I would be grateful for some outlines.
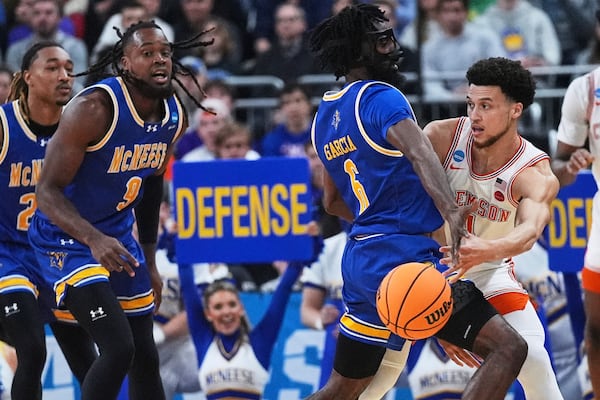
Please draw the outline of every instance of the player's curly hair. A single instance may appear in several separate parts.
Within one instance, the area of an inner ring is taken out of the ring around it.
[[[112,50],[107,53],[85,71],[74,75],[74,77],[97,74],[102,74],[110,65],[118,76],[126,77],[128,72],[121,68],[120,61],[124,54],[124,49],[131,41],[135,32],[141,29],[154,28],[162,30],[153,20],[147,20],[132,24],[123,34],[117,27],[113,27],[119,38],[112,48]],[[172,78],[198,107],[207,112],[213,112],[203,107],[199,100],[193,96],[176,75],[188,75],[192,77],[194,83],[204,96],[204,92],[196,78],[194,73],[188,68],[180,63],[177,59],[173,58],[173,71]],[[192,48],[208,46],[214,42],[214,39],[207,41],[200,40],[200,37],[209,32],[214,28],[202,31],[188,39],[176,42],[170,44],[172,50],[183,50]]]
[[[350,69],[359,65],[362,57],[362,47],[365,33],[375,30],[376,24],[387,21],[383,13],[378,7],[371,4],[359,4],[344,9],[336,15],[328,18],[315,27],[311,33],[309,44],[311,50],[316,56],[320,63],[322,69],[333,72],[338,79],[348,73]]]
[[[8,96],[7,101],[8,102],[19,100],[19,105],[24,118],[28,120],[29,116],[29,110],[27,100],[29,92],[29,88],[23,76],[23,73],[28,70],[37,57],[39,52],[43,49],[51,47],[56,47],[63,48],[61,45],[53,41],[40,41],[31,46],[22,57],[20,70],[13,74]]]
[[[523,67],[520,62],[501,57],[493,57],[478,61],[469,68],[466,75],[469,84],[481,86],[499,86],[502,92],[509,98],[515,101],[523,104],[523,109],[527,109],[533,102],[536,89],[536,83],[531,72]]]

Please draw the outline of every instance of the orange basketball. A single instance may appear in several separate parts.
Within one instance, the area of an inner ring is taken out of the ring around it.
[[[425,339],[436,334],[447,322],[452,312],[453,306],[450,286],[448,282],[434,265],[415,262],[398,265],[386,275],[378,288],[376,300],[378,314],[383,323],[394,333],[406,339],[413,340]]]

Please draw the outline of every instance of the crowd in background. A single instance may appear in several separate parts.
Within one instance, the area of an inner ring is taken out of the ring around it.
[[[177,51],[174,56],[194,74],[206,97],[202,104],[212,113],[198,107],[183,92],[179,93],[188,114],[190,128],[176,145],[175,158],[184,162],[226,159],[256,159],[262,157],[308,157],[313,175],[313,198],[316,208],[321,204],[322,184],[318,178],[321,165],[311,157],[310,134],[314,101],[328,85],[310,87],[297,83],[301,76],[323,73],[307,46],[307,33],[319,22],[357,0],[57,0],[3,0],[0,8],[0,104],[6,100],[12,72],[21,69],[21,58],[33,42],[49,38],[61,44],[74,60],[74,73],[82,72],[110,52],[119,38],[118,33],[139,20],[154,19],[170,41],[181,41],[206,31],[205,38],[215,42],[210,46]],[[465,70],[478,59],[501,56],[519,60],[528,68],[586,65],[600,63],[600,27],[593,12],[598,6],[595,0],[372,0],[385,12],[404,51],[403,70],[413,76],[403,88],[406,93],[441,102],[458,98],[462,101],[466,90]],[[232,276],[240,290],[272,291],[288,265],[284,260],[265,265],[198,265],[210,279]],[[161,216],[161,263],[168,266],[176,261],[172,239],[177,231],[167,195]],[[249,121],[235,107],[238,98],[276,98],[268,118]],[[331,282],[306,275],[300,280],[321,292],[339,296],[341,277],[332,273]],[[284,83],[274,90],[272,85],[246,87],[233,85],[230,79],[241,76],[270,76]],[[318,217],[325,238],[336,237],[343,231],[343,224],[320,209]],[[539,80],[540,87],[565,89],[573,76],[548,74]],[[335,321],[339,309],[324,321],[305,310],[304,323],[318,329]],[[77,78],[77,88],[81,89],[112,72],[108,70]],[[189,78],[182,77],[183,84],[197,99],[200,94]],[[424,125],[431,116],[426,110],[419,124]],[[451,110],[445,110],[436,117],[454,116]],[[316,310],[324,306],[324,299],[318,299]],[[548,150],[549,144],[546,138],[540,147]],[[341,240],[336,246],[344,248]]]

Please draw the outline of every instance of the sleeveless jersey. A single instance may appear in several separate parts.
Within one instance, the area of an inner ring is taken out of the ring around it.
[[[84,90],[79,95],[95,90],[103,90],[108,93],[113,105],[113,119],[109,129],[99,142],[88,147],[85,157],[73,180],[65,189],[65,195],[74,205],[83,218],[87,220],[104,234],[118,238],[130,234],[134,220],[132,211],[143,194],[143,179],[155,173],[165,162],[168,149],[181,133],[183,125],[183,109],[176,97],[172,96],[164,101],[164,118],[160,121],[146,122],[138,114],[123,80],[119,77],[110,77]],[[36,211],[41,218],[48,219],[42,212]]]
[[[0,148],[0,181],[3,188],[2,193],[2,207],[0,207],[0,242],[5,243],[9,242],[29,246],[27,232],[31,218],[36,208],[35,190],[45,152],[45,147],[49,139],[45,137],[38,138],[28,127],[19,108],[19,100],[0,106],[0,121],[2,128],[2,144]]]
[[[376,81],[355,81],[345,86],[342,90],[325,93],[313,122],[311,134],[316,151],[339,190],[343,199],[354,214],[354,222],[350,231],[350,237],[373,234],[389,234],[396,233],[412,235],[427,233],[441,227],[442,219],[432,200],[423,187],[409,160],[386,140],[388,128],[407,118],[416,119],[407,100],[400,91],[388,84]]]
[[[233,349],[232,354],[228,354],[220,344],[218,334],[209,347],[199,369],[200,385],[208,400],[229,398],[244,399],[260,399],[269,378],[269,373],[258,361],[250,343],[243,340],[238,349]]]
[[[509,161],[499,169],[486,175],[478,175],[472,171],[471,164],[472,137],[470,119],[463,117],[458,122],[451,146],[443,164],[451,186],[455,194],[456,201],[460,206],[477,202],[477,209],[467,217],[467,230],[475,235],[484,239],[492,239],[505,236],[514,229],[516,212],[519,200],[512,197],[512,185],[519,173],[526,168],[534,165],[542,160],[549,159],[548,155],[521,137],[521,146]],[[501,267],[513,269],[514,265],[511,258],[482,263],[467,272],[466,277],[477,272]]]

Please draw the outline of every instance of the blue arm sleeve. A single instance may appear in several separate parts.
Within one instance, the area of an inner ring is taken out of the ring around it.
[[[276,290],[273,295],[271,302],[265,314],[249,335],[251,345],[258,360],[265,369],[269,369],[271,354],[276,340],[282,325],[289,298],[291,294],[293,286],[302,271],[304,264],[292,262],[285,271]]]
[[[371,126],[366,128],[367,132],[376,132],[380,133],[382,139],[387,140],[387,131],[393,125],[405,119],[409,118],[416,121],[416,118],[408,101],[404,95],[398,90],[392,87],[382,84],[377,84],[370,87],[365,92],[361,98],[360,103],[360,116],[364,124],[370,124]]]
[[[194,275],[192,265],[180,264],[178,265],[181,293],[186,311],[187,311],[188,324],[195,347],[199,364],[200,366],[214,337],[212,327],[205,317],[201,297],[201,293],[196,286],[194,282]]]

